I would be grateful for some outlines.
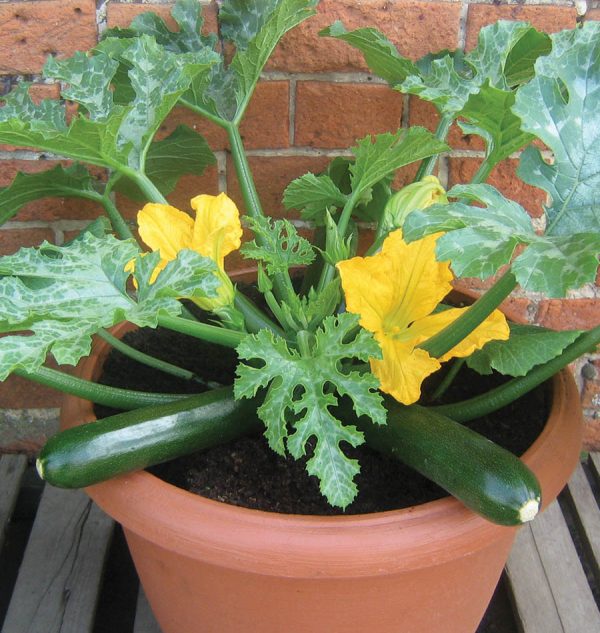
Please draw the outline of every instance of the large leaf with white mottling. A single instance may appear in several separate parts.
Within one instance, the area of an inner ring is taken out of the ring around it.
[[[0,258],[0,333],[19,333],[0,338],[0,381],[17,368],[32,372],[43,363],[48,353],[52,353],[59,363],[75,364],[81,357],[89,353],[92,335],[100,329],[128,320],[141,326],[156,326],[160,314],[177,315],[182,309],[177,297],[212,298],[217,295],[218,282],[213,261],[191,251],[184,251],[163,270],[154,284],[150,284],[150,276],[158,261],[158,253],[140,257],[134,240],[121,241],[109,235],[98,237],[89,231],[66,246],[60,247],[45,243],[38,248],[23,248],[13,255]],[[127,292],[127,264],[137,257],[135,278],[138,286],[138,299],[134,300]]]
[[[358,317],[347,313],[339,316],[326,318],[315,334],[313,343],[309,350],[301,351],[289,348],[285,340],[265,330],[247,338],[237,349],[240,358],[249,362],[240,364],[235,384],[235,398],[253,397],[261,387],[267,389],[265,400],[257,412],[267,427],[265,434],[272,449],[283,455],[287,449],[297,459],[311,453],[306,465],[308,473],[319,478],[321,491],[332,505],[345,507],[356,497],[357,489],[353,480],[359,469],[357,462],[344,454],[340,444],[346,442],[354,447],[364,442],[363,435],[353,426],[343,424],[331,411],[338,403],[338,395],[350,397],[357,415],[368,415],[375,423],[385,423],[385,413],[376,378],[369,372],[346,371],[343,367],[344,361],[355,359],[366,361],[372,357],[380,357],[379,347],[370,334],[363,330],[356,332]]]
[[[552,35],[553,49],[550,55],[536,61],[536,78],[519,90],[513,110],[522,120],[523,129],[539,137],[554,154],[551,164],[545,161],[538,149],[531,147],[523,154],[518,174],[523,180],[547,191],[553,200],[547,210],[547,234],[558,236],[590,232],[600,234],[600,22],[588,22],[581,28]]]
[[[490,341],[481,349],[474,352],[467,360],[468,366],[481,374],[488,375],[495,371],[505,375],[518,376],[524,376],[535,366],[546,363],[562,353],[564,349],[578,338],[580,331],[553,331],[537,326],[512,325],[510,339],[503,341]]]
[[[533,230],[529,216],[519,204],[506,198],[492,186],[482,185],[457,185],[447,195],[462,200],[448,205],[435,205],[409,215],[402,230],[408,242],[436,232],[446,233],[437,241],[436,256],[441,261],[450,261],[455,275],[478,277],[484,279],[498,272],[501,267],[510,263],[518,245],[527,245],[526,249],[513,260],[511,268],[522,288],[558,297],[564,296],[568,289],[575,288],[594,280],[600,249],[600,234],[580,233],[570,236],[539,235]],[[484,207],[472,206],[467,202],[473,202]]]

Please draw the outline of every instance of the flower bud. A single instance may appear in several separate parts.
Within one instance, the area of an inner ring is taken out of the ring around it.
[[[416,209],[423,209],[434,204],[447,204],[448,200],[445,191],[436,176],[426,176],[420,181],[406,186],[392,196],[385,206],[378,230],[378,235],[385,236],[391,231],[402,227],[407,215]]]

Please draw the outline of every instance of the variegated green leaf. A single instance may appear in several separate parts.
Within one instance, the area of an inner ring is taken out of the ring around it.
[[[466,201],[442,205],[434,205],[424,210],[411,213],[406,220],[403,229],[405,238],[409,241],[437,232],[446,233],[437,241],[436,256],[441,261],[450,261],[456,276],[474,276],[484,279],[498,272],[501,266],[510,264],[517,245],[527,245],[526,249],[512,261],[511,269],[522,288],[556,297],[564,296],[568,289],[575,288],[594,280],[600,249],[600,234],[580,233],[570,236],[539,235],[533,230],[529,216],[520,205],[507,199],[489,184],[455,186],[447,195]],[[485,206],[471,206],[466,202],[474,202]]]
[[[157,262],[158,254],[137,258],[136,277],[139,295],[137,300],[128,295],[126,266],[139,255],[134,240],[120,241],[110,235],[99,236],[86,232],[66,246],[56,246],[46,243],[37,248],[23,248],[13,255],[0,258],[0,333],[12,334],[0,338],[0,381],[17,368],[30,372],[43,364],[49,352],[60,362],[73,364],[90,351],[91,338],[98,330],[128,320],[141,326],[155,326],[161,314],[178,315],[182,306],[177,298],[182,296],[215,298],[219,283],[215,274],[215,263],[191,251],[184,251],[163,270],[154,284],[150,284],[150,276]]]
[[[356,331],[358,317],[347,313],[339,316],[326,318],[315,334],[313,343],[309,350],[300,351],[289,348],[284,340],[265,330],[247,338],[237,349],[240,358],[250,362],[239,366],[235,386],[236,398],[253,397],[260,388],[267,388],[266,399],[257,412],[267,427],[265,433],[271,448],[284,455],[286,447],[297,460],[307,454],[309,440],[314,439],[314,447],[306,465],[308,472],[319,478],[321,491],[332,505],[346,507],[355,497],[357,490],[353,480],[359,469],[357,462],[345,456],[340,445],[343,441],[355,447],[364,441],[362,434],[353,426],[345,425],[330,411],[339,401],[331,386],[337,390],[337,394],[349,397],[353,402],[357,415],[368,415],[375,423],[385,423],[385,412],[380,395],[376,392],[377,381],[371,373],[342,370],[343,361],[354,358],[364,361],[371,357],[380,357],[380,351],[372,336],[364,330]],[[260,369],[255,366],[256,362],[261,363]]]
[[[220,30],[222,37],[234,43],[238,50],[244,50],[260,31],[281,0],[225,0],[220,3],[218,16],[220,25]]]
[[[565,235],[590,232],[600,235],[600,22],[588,22],[581,28],[552,35],[553,48],[551,54],[536,61],[536,77],[528,84],[519,89],[513,110],[522,120],[524,130],[536,135],[553,153],[553,160],[548,164],[536,148],[530,147],[523,155],[518,173],[523,180],[548,192],[553,200],[547,211],[547,235]]]

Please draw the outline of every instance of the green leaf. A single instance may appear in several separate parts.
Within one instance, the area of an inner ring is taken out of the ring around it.
[[[119,130],[119,145],[131,144],[134,150],[129,157],[129,166],[136,168],[144,166],[143,150],[164,119],[177,102],[180,96],[186,91],[195,75],[206,71],[217,61],[218,56],[210,50],[201,55],[193,54],[176,55],[159,46],[152,37],[144,35],[132,41],[134,42],[123,54],[123,58],[131,63],[129,77],[136,96]]]
[[[471,94],[461,112],[461,116],[467,119],[467,122],[459,121],[459,125],[466,134],[476,134],[484,138],[486,146],[486,158],[491,168],[534,139],[533,135],[521,130],[521,120],[513,113],[511,109],[515,102],[515,92],[495,88],[486,81],[477,93]]]
[[[370,135],[358,141],[358,145],[351,149],[356,158],[354,163],[350,165],[352,189],[354,193],[363,193],[401,167],[424,158],[449,150],[449,147],[424,128],[415,126],[405,130],[399,129],[395,134],[387,133],[377,135],[373,140]]]
[[[59,363],[74,364],[90,351],[91,337],[100,329],[128,320],[141,326],[155,326],[160,314],[177,315],[181,310],[180,295],[214,297],[217,293],[218,281],[214,274],[214,266],[196,253],[183,252],[163,270],[154,284],[148,283],[157,261],[157,254],[137,258],[136,274],[139,295],[137,302],[128,295],[126,285],[129,274],[124,269],[138,254],[138,248],[133,240],[121,241],[110,235],[99,237],[88,231],[65,246],[56,246],[46,243],[37,248],[23,248],[13,255],[0,258],[0,333],[21,333],[0,338],[0,381],[17,368],[30,372],[42,365],[48,353],[52,353]]]
[[[349,197],[342,192],[328,175],[316,175],[308,173],[289,184],[284,193],[283,203],[288,210],[293,208],[302,210],[302,219],[309,219],[322,218],[324,213],[332,206],[342,208]]]
[[[65,168],[60,164],[47,171],[30,174],[19,172],[11,184],[4,188],[0,188],[0,225],[16,215],[20,208],[32,201],[48,197],[78,197],[99,200],[101,196],[94,188],[94,181],[85,167],[80,164],[76,164]]]
[[[275,47],[285,33],[315,13],[314,7],[319,0],[280,0],[275,4],[274,0],[263,2],[253,0],[249,2],[228,1],[223,3],[225,32],[227,37],[237,38],[238,47],[231,63],[227,67],[224,61],[214,67],[208,77],[202,76],[193,82],[190,89],[181,100],[183,104],[210,117],[223,121],[239,123],[245,111],[263,68]],[[233,30],[238,27],[243,28],[239,35],[234,35]]]
[[[216,36],[212,34],[208,36],[202,36],[201,30],[204,23],[200,3],[196,0],[178,0],[171,10],[171,15],[179,28],[175,31],[171,31],[162,18],[153,12],[146,12],[136,15],[127,29],[115,28],[106,30],[103,34],[103,40],[110,38],[115,40],[132,38],[142,35],[152,36],[158,44],[175,53],[183,53],[199,51],[206,47],[213,49],[216,42]]]
[[[315,254],[310,242],[298,234],[296,228],[288,221],[283,219],[277,220],[267,217],[262,218],[245,218],[249,226],[261,239],[260,245],[254,240],[246,243],[241,247],[241,252],[244,257],[264,262],[268,275],[274,275],[280,273],[286,273],[293,267],[308,265],[314,261]]]
[[[541,292],[553,297],[562,297],[569,290],[594,280],[598,264],[598,253],[600,249],[600,235],[579,233],[572,236],[536,235],[528,215],[520,205],[506,198],[489,184],[455,186],[447,195],[466,201],[442,205],[434,205],[424,210],[412,212],[407,218],[403,227],[404,237],[409,241],[437,232],[446,233],[437,241],[436,254],[439,261],[451,261],[455,276],[473,276],[484,279],[498,272],[500,267],[511,263],[517,245],[524,244],[528,247],[512,261],[511,269],[520,285],[527,290]],[[468,201],[484,205],[484,208],[467,205]]]
[[[362,52],[366,62],[371,71],[388,82],[390,85],[394,86],[404,81],[409,75],[418,74],[418,68],[407,58],[402,56],[395,47],[381,32],[373,28],[364,28],[347,31],[341,21],[337,21],[329,27],[321,31],[319,35],[337,38],[347,42]]]
[[[33,103],[29,93],[30,82],[21,82],[14,89],[2,98],[4,102],[4,106],[0,108],[0,124],[8,122],[12,119],[16,119],[23,123],[31,123],[34,128],[39,120],[44,127],[48,126],[59,130],[63,130],[67,128],[64,104],[57,100],[51,99],[45,99],[38,105]]]
[[[240,364],[234,388],[236,398],[253,397],[260,388],[267,388],[266,398],[257,412],[267,427],[265,434],[272,449],[284,455],[286,447],[296,459],[306,456],[309,446],[314,446],[306,465],[308,473],[319,478],[321,491],[332,505],[346,507],[356,496],[356,486],[353,480],[359,469],[357,462],[345,456],[340,445],[343,441],[355,447],[363,442],[363,435],[353,426],[345,425],[332,414],[331,409],[337,405],[338,398],[330,387],[337,389],[337,394],[351,398],[357,415],[367,415],[378,424],[385,424],[385,412],[380,394],[376,391],[377,381],[372,374],[344,370],[343,365],[344,360],[356,358],[363,361],[380,356],[380,350],[371,335],[362,329],[356,334],[358,318],[347,313],[336,317],[327,317],[314,336],[314,343],[310,351],[304,353],[289,348],[284,340],[265,330],[247,338],[237,349],[239,357],[250,364]],[[256,360],[263,366],[259,368],[253,366]]]
[[[533,367],[547,362],[560,355],[564,349],[578,338],[580,331],[553,331],[537,326],[528,326],[511,324],[511,331],[510,338],[505,341],[491,341],[471,355],[467,360],[467,366],[481,374],[488,375],[494,370],[504,375],[517,376],[525,376]]]
[[[185,125],[180,125],[166,138],[160,141],[154,141],[149,147],[146,157],[146,175],[164,196],[170,194],[175,188],[180,178],[188,174],[201,175],[208,166],[215,164],[216,160],[205,139],[193,130]],[[144,202],[148,199],[131,181],[123,178],[115,185],[116,190],[137,201]]]
[[[524,181],[548,192],[553,200],[547,210],[547,235],[565,235],[590,232],[600,234],[600,22],[588,22],[581,28],[552,35],[553,48],[551,54],[536,61],[536,78],[518,90],[513,110],[522,120],[523,129],[537,136],[553,153],[553,164],[546,163],[538,149],[530,147],[523,154],[518,174]]]
[[[95,56],[89,56],[82,52],[76,52],[72,57],[61,61],[52,57],[48,58],[44,67],[44,76],[50,78],[66,81],[69,85],[61,90],[62,97],[73,101],[84,107],[91,120],[106,121],[110,115],[113,107],[113,93],[109,88],[119,63],[102,53]]]
[[[397,89],[403,92],[417,95],[423,99],[432,102],[443,116],[459,116],[471,96],[479,91],[486,82],[492,87],[504,91],[509,91],[516,85],[530,78],[533,73],[533,65],[538,56],[548,53],[549,39],[547,35],[538,32],[527,22],[499,21],[480,30],[477,47],[465,55],[449,54],[436,59],[432,59],[425,65],[417,63],[421,68],[420,73],[409,76]],[[497,112],[496,119],[501,116]]]
[[[218,15],[221,37],[234,43],[238,50],[245,50],[249,44],[260,31],[278,4],[279,0],[226,0],[220,3]]]

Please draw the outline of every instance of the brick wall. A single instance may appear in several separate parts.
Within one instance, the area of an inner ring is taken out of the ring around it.
[[[285,37],[267,67],[241,130],[265,209],[282,215],[281,194],[290,180],[310,170],[319,172],[327,162],[365,134],[393,130],[401,123],[436,127],[436,115],[430,106],[402,96],[368,73],[361,56],[346,44],[318,37],[318,31],[340,18],[349,29],[373,24],[385,33],[403,53],[414,59],[439,48],[474,47],[480,28],[500,18],[531,21],[535,27],[550,32],[572,27],[587,9],[586,19],[600,19],[600,2],[575,2],[568,0],[470,0],[321,0],[318,15]],[[135,14],[150,8],[167,17],[171,2],[150,3],[85,0],[0,0],[0,94],[20,78],[36,81],[35,97],[57,97],[59,86],[43,83],[39,74],[49,53],[60,58],[91,47],[104,27],[125,26]],[[0,230],[0,254],[12,253],[19,245],[34,245],[45,239],[60,243],[102,213],[93,203],[71,200],[46,200],[30,204]],[[60,395],[13,377],[0,387],[0,407],[4,410],[5,444],[31,448],[32,428],[41,436],[53,426]],[[181,121],[204,133],[219,161],[201,177],[184,177],[170,202],[185,209],[192,194],[225,190],[241,205],[241,198],[223,132],[184,109],[175,109],[159,133],[166,136]],[[600,322],[600,291],[596,285],[577,291],[564,300],[552,300],[516,293],[509,302],[529,321],[555,328],[589,327]],[[586,445],[600,447],[600,355],[590,355],[572,367],[581,390],[587,420]],[[455,150],[441,164],[440,174],[449,186],[472,175],[482,157],[480,140],[463,135],[458,128],[451,130],[450,143]],[[29,172],[46,169],[59,162],[58,158],[15,147],[0,146],[0,187],[9,183],[17,170]],[[490,182],[522,203],[534,218],[539,217],[544,199],[540,192],[522,183],[515,187],[514,176],[517,160],[512,158],[494,170]],[[206,0],[209,28],[215,19],[215,6]],[[132,219],[138,207],[126,201],[121,208]],[[397,184],[412,178],[414,167],[398,175]]]

